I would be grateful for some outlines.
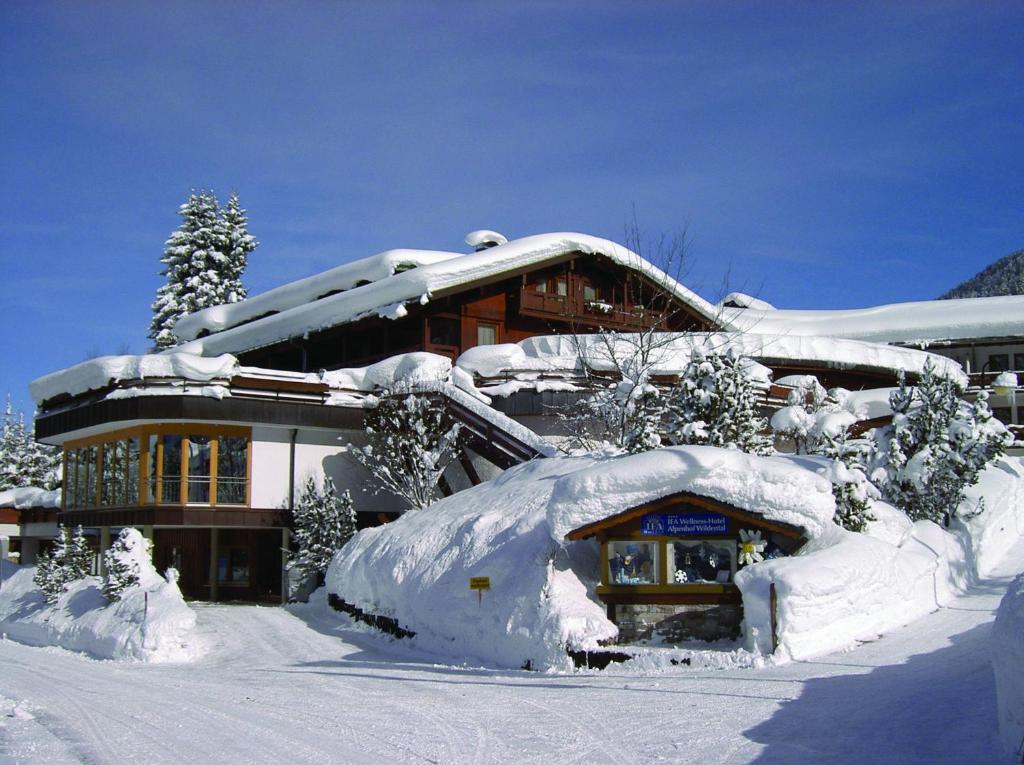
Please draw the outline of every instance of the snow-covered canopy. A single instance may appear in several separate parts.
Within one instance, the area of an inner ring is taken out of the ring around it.
[[[30,393],[38,406],[60,394],[77,395],[93,390],[100,390],[123,380],[140,380],[156,378],[177,378],[195,381],[227,380],[235,374],[238,368],[238,361],[228,354],[207,358],[177,350],[171,353],[159,354],[108,356],[97,357],[63,370],[51,373],[35,380],[29,385]]]
[[[359,532],[336,556],[328,572],[327,589],[363,611],[390,617],[416,632],[421,645],[438,652],[515,667],[529,661],[537,669],[569,666],[564,647],[591,649],[617,632],[592,593],[599,567],[591,543],[566,543],[565,536],[571,529],[682,490],[713,498],[761,516],[801,527],[812,538],[830,526],[835,507],[830,484],[809,462],[783,457],[758,457],[713,447],[685,446],[620,457],[557,457],[514,467],[495,479],[442,500],[423,510],[407,513],[393,523]],[[467,586],[470,576],[489,576],[492,585],[480,604]]]
[[[832,310],[764,310],[755,306],[739,309],[725,309],[724,317],[738,328],[766,335],[792,336],[827,336],[885,343],[923,344],[979,338],[1024,336],[1024,296],[993,297],[899,303],[860,309]]]
[[[471,254],[428,252],[417,267],[396,273],[395,263],[415,260],[419,251],[402,250],[379,262],[374,255],[372,270],[361,260],[327,273],[334,274],[342,269],[352,269],[341,277],[331,277],[342,291],[320,297],[330,292],[323,274],[278,288],[276,297],[257,296],[242,302],[210,309],[180,322],[184,338],[196,338],[201,330],[220,331],[185,344],[181,349],[202,355],[242,352],[373,315],[397,318],[404,316],[407,303],[427,303],[434,295],[480,281],[498,279],[507,274],[534,267],[576,251],[588,255],[600,255],[651,278],[706,319],[716,318],[716,308],[637,254],[609,240],[576,233],[553,233],[526,237]],[[256,309],[250,307],[256,301],[262,301]]]
[[[712,333],[668,334],[664,342],[656,341],[651,356],[653,362],[648,371],[653,374],[678,374],[684,369],[695,346],[723,352],[730,347],[743,356],[756,359],[764,364],[791,362],[830,368],[876,369],[891,372],[921,373],[929,359],[938,374],[966,385],[967,379],[959,365],[947,358],[913,349],[832,337],[780,336],[750,332],[746,333]],[[611,359],[626,359],[644,342],[635,335],[622,334],[608,338],[598,335],[561,335],[532,337],[518,343],[475,347],[464,352],[455,363],[465,371],[485,377],[526,372],[547,373],[578,369],[580,354],[585,355],[588,365],[596,371],[609,371],[616,368]],[[767,369],[761,367],[761,379],[768,380]]]

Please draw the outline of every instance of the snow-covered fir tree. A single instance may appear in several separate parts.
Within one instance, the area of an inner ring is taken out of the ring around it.
[[[248,255],[259,245],[256,239],[248,233],[246,211],[241,207],[237,193],[232,193],[227,203],[221,212],[218,222],[218,236],[221,242],[221,249],[226,258],[223,270],[223,303],[234,303],[246,298],[247,292],[242,282],[242,276],[246,268]]]
[[[351,496],[347,490],[339,495],[331,478],[325,477],[321,489],[313,476],[308,476],[301,495],[293,513],[293,526],[297,551],[288,566],[299,569],[305,577],[318,577],[324,574],[333,556],[356,532],[356,517]]]
[[[871,479],[880,489],[884,498],[904,511],[914,520],[924,519],[946,524],[957,515],[967,487],[973,485],[984,467],[1003,453],[1013,438],[1004,426],[993,417],[987,403],[987,394],[981,392],[973,404],[961,398],[961,390],[954,381],[939,377],[930,363],[925,367],[917,387],[909,387],[901,376],[899,388],[890,394],[890,404],[894,414],[892,425],[875,431],[875,445]]]
[[[152,543],[135,528],[124,527],[104,555],[104,563],[105,573],[102,586],[102,591],[105,597],[112,602],[120,599],[125,591],[138,583],[144,566],[151,565]]]
[[[836,503],[835,522],[848,531],[864,532],[868,523],[877,520],[871,511],[871,501],[880,498],[880,491],[868,480],[866,464],[870,450],[869,442],[858,439],[849,439],[844,429],[837,434],[827,432],[821,435],[817,452],[834,460],[828,474],[832,484],[832,492]]]
[[[227,208],[220,210],[213,192],[201,191],[192,193],[179,210],[183,222],[166,242],[162,262],[165,266],[161,273],[167,282],[159,288],[152,309],[154,313],[149,336],[159,351],[174,346],[179,342],[173,333],[173,326],[181,317],[214,305],[237,302],[246,296],[241,281],[241,275],[246,265],[248,255],[258,243],[247,233],[245,211],[240,207],[236,195],[232,195]]]
[[[672,442],[680,444],[704,444],[764,455],[772,452],[771,439],[763,434],[767,427],[767,421],[758,414],[758,393],[748,360],[740,356],[731,348],[723,353],[710,352],[696,346],[678,384],[671,393],[668,404],[669,437]]]
[[[14,413],[9,395],[5,407],[2,428],[0,435],[0,490],[28,486],[32,486],[49,490],[60,486],[61,453],[59,449],[35,442],[34,433],[26,427],[23,413]]]
[[[59,525],[52,552],[39,555],[33,582],[44,592],[47,602],[55,603],[70,583],[84,578],[89,575],[92,567],[93,554],[81,526],[77,527],[73,533],[67,526]]]
[[[458,454],[460,425],[453,422],[441,405],[428,396],[410,393],[391,395],[384,391],[377,404],[366,416],[366,429],[371,442],[364,447],[353,447],[351,453],[380,483],[381,488],[405,500],[411,508],[425,508],[434,501],[438,484],[444,471]]]

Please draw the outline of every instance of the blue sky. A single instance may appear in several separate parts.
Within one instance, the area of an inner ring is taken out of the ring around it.
[[[50,3],[0,2],[0,242],[5,330],[0,336],[0,388],[29,410],[28,381],[96,354],[144,351],[164,240],[179,223],[175,210],[194,186],[239,193],[260,243],[245,278],[251,293],[393,246],[462,250],[465,232],[486,226],[512,237],[553,230],[573,230],[620,239],[632,213],[650,238],[689,229],[689,284],[714,299],[723,280],[783,307],[842,307],[931,298],[1024,244],[1024,3],[852,3],[294,2]]]

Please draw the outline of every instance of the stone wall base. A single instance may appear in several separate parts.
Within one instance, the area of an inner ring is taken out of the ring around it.
[[[662,644],[672,644],[695,640],[715,641],[720,640],[736,640],[740,635],[743,612],[741,604],[700,605],[618,604],[614,606],[615,621],[620,631],[618,643],[651,642]]]

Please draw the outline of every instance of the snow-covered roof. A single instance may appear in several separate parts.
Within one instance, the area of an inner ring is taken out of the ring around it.
[[[62,493],[60,489],[50,490],[29,486],[9,489],[0,492],[0,507],[13,507],[17,509],[42,508],[59,508],[61,504]]]
[[[939,375],[967,384],[967,378],[958,364],[947,358],[914,349],[840,338],[793,335],[776,335],[749,332],[745,333],[674,333],[665,335],[665,342],[657,341],[651,355],[653,365],[647,370],[652,374],[678,374],[684,370],[694,347],[723,351],[731,347],[740,355],[766,362],[791,362],[830,368],[874,369],[919,374],[930,360]],[[614,370],[612,359],[627,359],[645,341],[632,334],[620,334],[610,338],[599,335],[568,335],[536,336],[516,343],[470,348],[455,363],[468,372],[485,377],[493,377],[524,372],[548,373],[578,369],[581,350],[586,357],[588,365],[597,372]]]
[[[376,282],[406,270],[459,257],[461,253],[408,249],[394,249],[338,266],[321,273],[286,284],[237,303],[213,306],[181,318],[174,326],[174,334],[182,340],[193,340],[203,331],[211,333],[220,331],[272,313],[279,313],[317,300],[330,294],[351,290],[359,285]]]
[[[418,267],[394,273],[394,263],[414,260],[420,251],[402,249],[384,259],[382,254],[332,270],[334,287],[329,289],[324,275],[311,277],[239,303],[209,309],[179,322],[184,337],[195,338],[203,328],[216,333],[190,341],[178,349],[202,355],[242,352],[373,315],[391,318],[405,317],[408,303],[426,304],[437,294],[495,279],[575,252],[602,256],[651,278],[709,321],[718,315],[714,306],[627,248],[605,239],[574,233],[552,233],[526,237],[470,254],[426,252]],[[344,291],[320,297],[336,288]],[[261,301],[254,309],[253,301]]]
[[[760,310],[756,307],[725,309],[723,316],[740,329],[767,335],[792,336],[827,336],[886,343],[923,344],[993,337],[1024,337],[1024,296],[993,297],[912,302],[883,305],[860,309],[832,310],[788,310],[782,309]]]
[[[234,357],[227,354],[211,358],[204,358],[193,354],[176,351],[171,353],[161,354],[104,356],[88,360],[71,367],[48,374],[33,381],[28,388],[37,406],[61,394],[74,396],[93,390],[99,390],[123,380],[144,380],[148,378],[178,378],[196,381],[227,380],[238,371],[238,362]]]

